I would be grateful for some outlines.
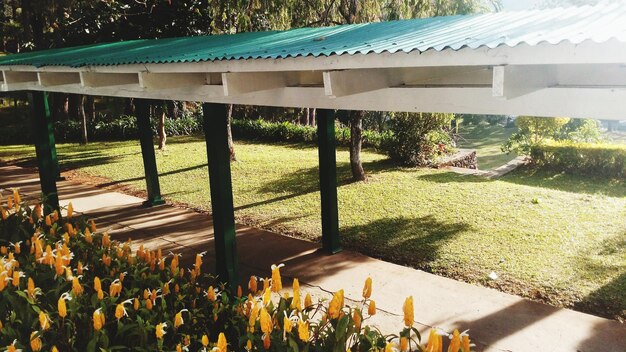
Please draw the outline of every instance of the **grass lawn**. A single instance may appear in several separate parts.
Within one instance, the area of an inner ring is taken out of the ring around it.
[[[496,168],[507,163],[516,157],[515,153],[507,154],[501,151],[501,146],[516,130],[516,128],[504,128],[501,126],[492,126],[487,124],[473,125],[462,124],[460,128],[460,138],[458,143],[460,148],[473,149],[477,151],[478,168],[482,170],[487,170]]]
[[[626,183],[622,181],[597,180],[530,170],[519,170],[499,180],[488,180],[472,176],[463,176],[440,170],[402,168],[391,165],[383,155],[365,151],[362,157],[369,179],[367,183],[349,183],[348,150],[339,150],[337,155],[340,184],[339,190],[340,224],[345,246],[367,254],[469,282],[478,283],[559,305],[574,306],[582,310],[613,317],[626,317]],[[250,142],[236,141],[237,162],[232,165],[234,197],[237,217],[263,227],[287,232],[315,240],[320,234],[317,151],[314,147],[302,145],[272,145]],[[169,200],[184,202],[205,210],[210,208],[205,145],[199,137],[168,138],[168,150],[157,155],[163,193]],[[93,143],[87,146],[64,144],[58,146],[62,167],[104,177],[141,189],[145,188],[139,143],[131,142]],[[35,153],[31,146],[0,146],[0,159],[28,159]],[[492,270],[498,274],[498,280],[487,279]]]

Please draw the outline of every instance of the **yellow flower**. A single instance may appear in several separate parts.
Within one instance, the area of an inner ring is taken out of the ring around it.
[[[455,329],[452,336],[450,344],[448,350],[448,352],[459,352],[459,351],[461,347],[461,339],[459,331]]]
[[[102,246],[107,248],[110,247],[111,242],[110,239],[109,234],[105,232],[102,237]]]
[[[58,303],[58,313],[61,318],[65,318],[67,315],[67,311],[66,302],[63,296],[63,295],[59,298]]]
[[[119,320],[125,316],[127,316],[127,313],[125,308],[123,304],[122,303],[118,303],[115,310],[115,316],[117,320]]]
[[[263,340],[263,343],[264,349],[268,350],[270,348],[271,342],[270,338],[270,334],[265,334],[265,336]]]
[[[363,290],[363,296],[366,300],[367,299],[371,297],[372,289],[372,281],[371,277],[368,277],[365,282],[365,284]]]
[[[277,265],[273,265],[271,266],[272,272],[272,287],[271,287],[273,292],[278,292],[283,289],[282,288],[282,281],[280,272],[280,268],[285,265],[284,264],[281,264]]]
[[[41,350],[42,346],[42,342],[40,338],[37,334],[37,332],[32,332],[30,338],[30,345],[33,352],[37,352]]]
[[[328,310],[328,314],[331,319],[335,319],[339,317],[339,313],[340,313],[343,307],[343,295],[344,293],[343,288],[335,293],[330,303]]]
[[[73,206],[71,202],[70,201],[67,207],[67,218],[70,219],[73,217]]]
[[[309,293],[307,293],[305,297],[304,303],[304,307],[307,308],[313,306],[312,299]]]
[[[6,220],[8,218],[8,214],[6,210],[0,205],[0,213],[2,220]]]
[[[270,288],[269,283],[270,285],[270,281],[269,278],[264,278],[263,280],[262,278],[263,284],[263,288],[262,290],[263,292],[269,288]]]
[[[185,323],[184,322],[182,315],[182,312],[187,311],[188,313],[188,310],[186,309],[182,309],[175,315],[174,324],[175,329],[176,329]]]
[[[209,343],[209,340],[207,335],[205,333],[201,338],[201,342],[204,347],[207,347]]]
[[[93,219],[92,221],[91,219],[90,224],[90,228],[91,232],[96,232],[96,225]]]
[[[180,343],[176,345],[176,352],[183,352],[183,348],[181,344]]]
[[[237,290],[237,297],[240,298],[241,298],[243,293],[242,294],[242,289],[241,285],[238,285]]]
[[[272,329],[272,319],[267,310],[263,307],[260,312],[260,323],[261,329],[263,333],[267,334],[271,333]]]
[[[361,330],[362,318],[359,310],[355,309],[353,313],[353,319],[355,327],[355,329],[358,333]]]
[[[6,347],[6,351],[9,352],[16,352],[18,351],[15,345],[17,341],[18,340],[14,340],[11,344]]]
[[[283,321],[283,328],[286,334],[287,333],[291,333],[292,329],[292,323],[290,319],[285,315]]]
[[[28,279],[27,286],[27,292],[28,296],[32,299],[36,299],[35,298],[38,292],[36,287],[35,286],[33,279],[29,277]]]
[[[164,322],[157,324],[155,330],[155,334],[157,339],[162,339],[166,333],[165,329],[167,326],[168,325]]]
[[[265,306],[269,305],[271,297],[271,292],[269,288],[266,288],[263,295],[263,303]]]
[[[55,271],[57,276],[61,276],[65,271],[65,267],[63,264],[63,258],[62,256],[58,251],[57,254],[55,258]]]
[[[390,342],[388,342],[385,347],[384,350],[384,352],[392,352],[394,351],[394,347],[392,343]]]
[[[435,329],[431,329],[429,335],[428,341],[426,346],[424,350],[428,352],[441,352],[442,350],[442,340],[441,335],[437,334],[436,330]]]
[[[24,276],[24,275],[22,272],[18,271],[13,271],[12,279],[12,283],[14,287],[19,287],[20,283],[20,278]]]
[[[298,335],[300,339],[304,342],[306,342],[310,339],[309,332],[309,325],[307,320],[307,322],[300,320],[298,323]]]
[[[248,339],[246,343],[246,347],[244,348],[248,351],[251,351],[252,349],[252,341]]]
[[[52,223],[51,220],[50,215],[46,215],[45,218],[45,225],[49,227],[51,227]]]
[[[79,281],[78,277],[74,277],[72,280],[72,291],[75,296],[81,296],[84,291],[83,287],[82,286]]]
[[[291,303],[291,307],[292,309],[301,310],[302,308],[300,294],[300,289],[299,282],[297,278],[295,278],[292,285],[293,291],[293,298]]]
[[[40,311],[39,316],[40,328],[41,326],[42,331],[44,331],[50,328],[51,323],[50,319],[47,314],[46,314],[42,311]]]
[[[57,347],[56,346],[52,346],[51,351],[52,352],[59,352]]]
[[[136,312],[140,307],[140,303],[138,299],[139,298],[134,298],[133,304],[133,308]]]
[[[209,301],[214,302],[216,301],[216,294],[215,289],[211,286],[210,286],[207,291],[206,294]]]
[[[257,289],[257,278],[254,276],[250,276],[250,278],[248,284],[249,291],[252,293],[256,293]]]
[[[462,334],[461,341],[463,352],[470,352],[470,346],[471,348],[469,336],[466,334]]]
[[[97,296],[98,300],[101,300],[99,301],[103,300],[104,296],[104,294],[102,290],[98,290],[97,292]]]
[[[401,352],[405,352],[409,351],[409,341],[407,337],[401,337],[400,340],[400,350]]]
[[[93,242],[93,239],[91,231],[90,232],[89,228],[86,228],[84,232],[85,241],[90,244]]]
[[[18,189],[14,189],[13,192],[13,197],[15,201],[15,203],[21,203],[21,197]]]
[[[100,308],[96,309],[98,310],[95,310],[92,317],[94,330],[97,331],[101,330],[105,324],[105,315],[102,313]]]
[[[150,299],[146,299],[145,302],[146,303],[146,307],[148,310],[152,310],[153,306],[153,301]]]
[[[220,352],[226,352],[227,350],[227,341],[225,336],[224,333],[220,333],[218,337],[217,346],[217,351]]]
[[[405,326],[410,327],[413,325],[414,321],[414,311],[413,298],[414,297],[410,296],[406,298],[406,299],[403,306],[404,318],[404,322]]]
[[[375,315],[376,313],[376,305],[374,300],[371,300],[369,304],[368,310],[368,314],[371,316]]]

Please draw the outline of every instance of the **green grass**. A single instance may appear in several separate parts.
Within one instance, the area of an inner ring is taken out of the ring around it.
[[[492,126],[487,124],[473,125],[467,125],[463,124],[460,128],[459,148],[473,149],[477,151],[478,168],[482,170],[489,170],[503,165],[515,158],[515,154],[507,154],[501,151],[501,147],[516,130],[515,128],[504,128],[501,126]]]
[[[622,181],[590,179],[530,170],[519,170],[499,180],[489,180],[437,170],[402,168],[391,165],[383,155],[365,151],[361,157],[370,179],[365,183],[350,183],[347,150],[339,150],[337,155],[340,184],[339,191],[340,224],[345,246],[373,256],[471,282],[475,282],[561,305],[576,305],[579,309],[609,316],[626,316],[626,202],[626,184]],[[234,197],[237,218],[251,219],[257,226],[295,233],[309,239],[318,239],[320,232],[317,149],[302,145],[273,145],[236,141],[237,162],[232,165]],[[168,139],[168,151],[156,154],[164,197],[203,209],[210,209],[205,144],[199,137],[177,137]],[[83,146],[63,144],[58,146],[62,167],[76,169],[144,189],[143,170],[138,142],[110,142]],[[28,160],[34,153],[32,146],[0,146],[0,159]],[[501,278],[491,282],[486,276],[494,270]]]

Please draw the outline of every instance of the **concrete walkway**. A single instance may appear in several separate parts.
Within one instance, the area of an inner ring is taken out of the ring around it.
[[[331,256],[318,253],[316,244],[248,227],[237,227],[237,235],[242,281],[251,275],[268,276],[271,263],[284,263],[283,274],[287,278],[299,277],[304,289],[317,298],[328,298],[330,292],[343,288],[349,303],[357,305],[360,298],[364,279],[369,276],[373,277],[374,287],[372,298],[376,301],[379,313],[366,323],[377,325],[384,333],[398,333],[402,324],[402,304],[406,296],[413,295],[419,329],[424,332],[431,326],[448,331],[469,329],[478,351],[581,351],[626,352],[626,327],[616,322],[566,309],[555,308],[489,289],[459,282],[405,267],[381,261],[350,251]],[[190,262],[198,251],[208,251],[205,262],[213,266],[213,239],[211,219],[205,215],[167,205],[150,208],[141,208],[142,199],[62,180],[58,185],[62,204],[72,201],[74,209],[95,218],[100,230],[108,229],[113,238],[124,241],[130,237],[150,248],[161,248],[183,254],[183,262]],[[16,187],[33,200],[40,194],[37,173],[33,170],[0,165],[0,192],[7,194],[9,188]]]

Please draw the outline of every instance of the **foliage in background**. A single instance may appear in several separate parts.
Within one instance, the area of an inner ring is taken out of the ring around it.
[[[404,165],[413,166],[423,166],[430,165],[440,156],[451,152],[454,144],[452,138],[450,128],[450,124],[454,117],[454,114],[432,113],[395,113],[390,121],[393,137],[383,146],[387,153],[392,159]]]
[[[256,140],[276,142],[293,142],[316,143],[317,139],[317,127],[305,126],[288,122],[276,123],[278,122],[268,122],[261,119],[256,120],[233,120],[232,125],[233,133],[235,137],[251,140]],[[363,145],[366,147],[372,147],[378,149],[383,145],[390,142],[392,136],[390,132],[381,133],[374,131],[366,131],[363,131]],[[350,141],[350,128],[340,127],[336,129],[336,137],[337,145],[348,146]]]
[[[589,119],[572,119],[564,117],[545,117],[521,116],[516,119],[515,123],[518,128],[518,132],[514,133],[503,146],[502,150],[506,152],[515,152],[519,154],[529,155],[531,151],[532,147],[540,145],[548,141],[555,140],[566,140],[578,142],[597,142],[600,138],[600,134],[599,125],[597,121]]]
[[[589,143],[566,141],[561,141],[557,142],[551,142],[532,146],[530,155],[534,164],[555,170],[578,174],[595,175],[614,178],[622,178],[626,177],[626,145],[595,143]]]
[[[337,291],[329,302],[313,302],[310,295],[303,296],[297,279],[293,280],[292,290],[283,289],[280,266],[272,266],[271,279],[265,278],[261,285],[255,276],[250,278],[247,297],[240,286],[234,295],[210,276],[202,273],[203,254],[198,254],[192,267],[187,270],[179,265],[180,254],[163,255],[161,249],[153,251],[139,247],[134,254],[129,242],[112,241],[107,233],[98,233],[94,223],[73,215],[71,202],[62,220],[57,212],[44,216],[41,204],[34,204],[33,208],[21,202],[19,193],[15,190],[6,203],[6,209],[0,205],[0,263],[4,270],[0,274],[0,346],[9,351],[19,349],[65,351],[133,350],[138,351],[299,351],[443,351],[442,335],[431,329],[428,345],[420,346],[421,337],[414,325],[414,309],[412,297],[407,298],[403,307],[403,326],[398,335],[385,335],[364,323],[377,312],[372,296],[372,280],[367,278],[363,291],[363,299],[359,307],[350,307],[344,303],[344,290]],[[469,336],[455,331],[451,337],[448,352],[470,352]]]

